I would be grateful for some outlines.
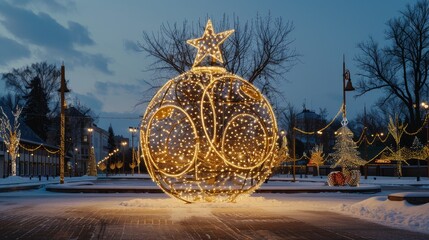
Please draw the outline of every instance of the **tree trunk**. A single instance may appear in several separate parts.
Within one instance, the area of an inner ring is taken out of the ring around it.
[[[16,176],[16,169],[17,171],[16,166],[16,157],[12,157],[11,160],[11,166],[12,176]]]

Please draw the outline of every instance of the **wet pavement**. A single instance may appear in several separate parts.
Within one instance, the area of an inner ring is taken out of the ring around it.
[[[171,208],[143,207],[125,207],[120,205],[120,201],[125,201],[139,197],[144,198],[159,198],[159,202],[167,198],[162,194],[130,195],[112,194],[47,194],[35,189],[32,194],[30,190],[22,196],[18,193],[14,195],[0,195],[0,239],[175,239],[322,239],[387,239],[391,240],[400,239],[429,239],[429,235],[392,228],[365,221],[328,211],[306,211],[290,208],[279,208],[274,211],[269,211],[263,208],[219,208],[203,209],[211,214],[199,213],[202,209],[182,208],[180,204]],[[306,194],[305,201],[321,202],[321,198],[316,194]],[[362,198],[362,196],[351,196],[351,198]]]

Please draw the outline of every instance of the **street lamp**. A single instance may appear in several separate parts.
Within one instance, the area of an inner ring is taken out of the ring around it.
[[[131,133],[132,141],[132,162],[134,162],[134,136],[137,132],[137,128],[135,127],[129,127],[129,132]],[[138,165],[138,170],[140,169]],[[140,170],[138,173],[140,174]]]
[[[345,66],[345,58],[343,54],[343,105],[342,109],[343,113],[343,119],[342,123],[346,126],[348,122],[346,118],[346,91],[354,91],[355,89],[352,85],[350,74],[350,72]]]
[[[426,147],[427,145],[429,148],[429,120],[426,118],[428,118],[429,104],[426,102],[421,102],[421,107],[424,109],[426,114],[425,117],[427,133],[426,135],[427,139]],[[417,181],[420,181],[420,162],[421,161],[417,160],[418,166],[418,172]],[[427,160],[428,176],[429,178],[429,160]]]
[[[121,143],[122,147],[122,153],[123,151],[122,155],[123,159],[122,158],[123,164],[123,175],[124,173],[125,159],[125,147],[127,144],[127,142],[126,141],[122,141]]]
[[[87,130],[88,134],[88,147],[89,145],[88,152],[87,167],[86,171],[88,174],[89,176],[89,172],[92,170],[90,168],[92,163],[89,162],[92,161],[92,140],[91,142],[92,138],[92,134],[94,129],[91,127],[90,126]]]
[[[73,175],[76,176],[77,167],[78,155],[78,148],[76,148],[78,147],[74,148],[74,159],[73,170],[72,168],[73,172]]]

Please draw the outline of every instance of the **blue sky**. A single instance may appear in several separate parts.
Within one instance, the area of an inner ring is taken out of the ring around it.
[[[155,77],[144,71],[151,62],[144,54],[130,49],[130,44],[141,40],[142,31],[157,31],[162,23],[205,20],[209,17],[215,22],[225,14],[238,16],[243,21],[253,18],[258,14],[265,15],[270,12],[273,17],[282,17],[284,21],[294,22],[295,29],[290,36],[295,40],[292,46],[301,54],[300,61],[286,77],[289,81],[282,84],[281,88],[287,100],[300,109],[304,102],[309,109],[327,108],[330,117],[337,113],[342,101],[342,55],[346,55],[347,68],[351,71],[352,80],[356,83],[358,70],[353,59],[358,54],[357,43],[367,40],[371,36],[382,43],[384,39],[385,23],[391,18],[399,15],[399,11],[405,8],[406,4],[416,2],[401,0],[328,0],[324,1],[308,0],[295,1],[287,0],[280,1],[270,0],[259,1],[231,0],[208,1],[186,0],[181,1],[97,0],[62,1],[58,0],[2,0],[0,4],[0,72],[4,72],[36,62],[45,61],[59,65],[64,61],[66,68],[66,76],[74,95],[100,115],[99,126],[107,129],[111,122],[116,133],[127,135],[128,126],[139,126],[138,116],[144,113],[144,106],[135,107],[145,90],[144,80],[149,81]],[[352,93],[347,95],[348,117],[353,120],[357,113],[362,112],[365,104],[369,108],[377,97],[377,93],[354,99]],[[0,91],[4,93],[4,85],[0,83]],[[225,30],[214,25],[215,31]]]

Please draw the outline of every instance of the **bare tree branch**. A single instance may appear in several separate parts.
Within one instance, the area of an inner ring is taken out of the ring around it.
[[[406,117],[409,121],[409,127],[415,128],[421,125],[422,121],[419,106],[425,93],[423,91],[426,87],[429,69],[429,4],[428,0],[422,0],[412,5],[407,5],[406,9],[402,11],[400,16],[392,19],[387,22],[386,38],[390,43],[382,49],[371,37],[369,41],[358,44],[361,54],[355,58],[361,71],[359,74],[362,78],[359,84],[359,96],[375,90],[382,90],[385,94],[380,100],[380,104],[386,104],[392,101],[400,100],[396,103],[402,104],[407,109],[407,113]]]
[[[286,75],[298,60],[299,54],[291,47],[293,43],[291,36],[294,27],[291,22],[285,22],[280,18],[272,18],[270,14],[263,18],[258,15],[254,20],[242,23],[237,16],[232,16],[231,21],[228,16],[224,15],[220,21],[214,24],[216,32],[219,32],[230,29],[235,29],[235,33],[221,46],[224,59],[223,65],[228,71],[241,76],[260,88],[264,94],[269,93],[272,97],[281,95],[275,82],[282,80],[286,80]],[[167,79],[173,76],[189,70],[192,66],[196,52],[192,46],[187,44],[186,40],[195,38],[200,36],[205,25],[201,20],[195,24],[191,24],[185,21],[180,25],[176,24],[163,24],[157,33],[153,33],[143,32],[142,40],[138,44],[140,50],[146,54],[153,61],[147,70],[157,74],[159,78]],[[145,99],[141,102],[146,102]]]

